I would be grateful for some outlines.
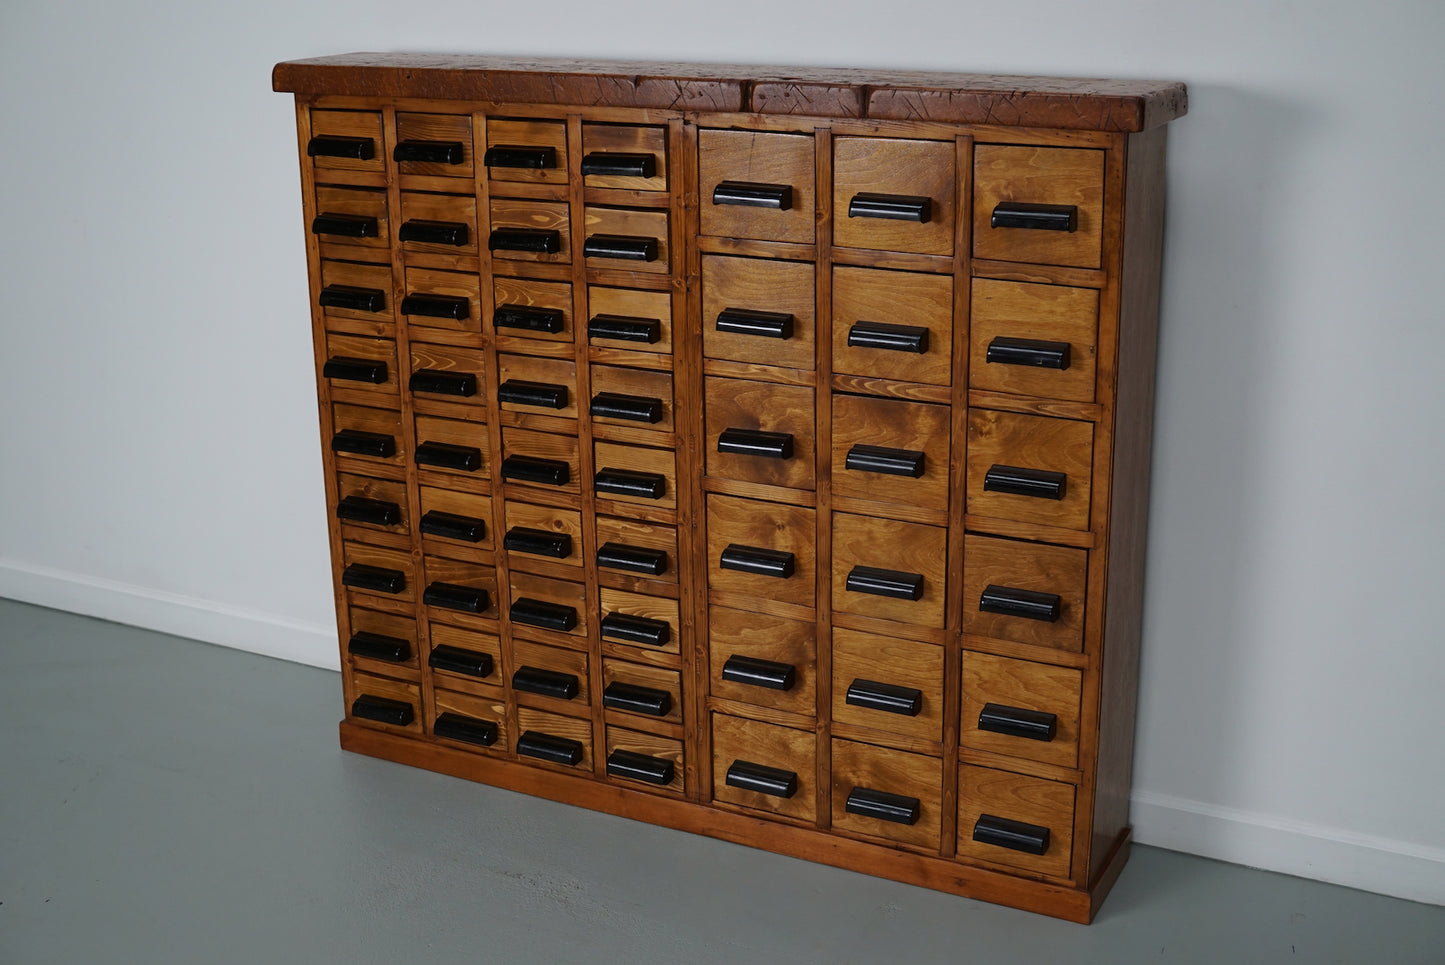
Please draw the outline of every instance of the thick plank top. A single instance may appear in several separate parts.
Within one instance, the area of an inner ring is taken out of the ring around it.
[[[1142,131],[1182,116],[1187,110],[1187,93],[1182,83],[908,71],[876,73],[858,69],[796,68],[424,54],[357,53],[279,63],[273,70],[273,89],[302,95],[338,95],[731,112],[923,121],[1123,132]]]

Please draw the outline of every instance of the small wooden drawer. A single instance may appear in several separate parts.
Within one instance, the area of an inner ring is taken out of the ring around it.
[[[595,446],[595,470],[593,487],[596,498],[675,510],[677,503],[676,459],[674,450],[598,442]]]
[[[306,149],[318,181],[325,181],[328,171],[343,170],[382,173],[385,163],[382,135],[382,119],[380,113],[373,111],[314,110],[310,112],[311,138]]]
[[[970,339],[969,381],[972,388],[1051,399],[1093,402],[1095,390],[1099,293],[1092,289],[981,279],[973,280]]]
[[[1075,789],[1073,785],[966,764],[960,768],[959,791],[958,857],[1065,879],[1070,874],[1075,801]]]
[[[504,682],[500,638],[495,634],[453,626],[433,619],[429,621],[430,643],[427,660],[429,672],[435,685],[453,690],[485,695],[499,695]]]
[[[546,639],[560,646],[585,648],[587,644],[589,619],[585,585],[512,571],[510,575],[509,617],[514,634]]]
[[[499,696],[481,696],[436,688],[432,695],[429,730],[438,740],[473,751],[485,751],[504,756],[509,746],[506,729],[506,704]]]
[[[1086,602],[1087,550],[971,534],[964,541],[962,630],[969,634],[1075,652],[1082,651]]]
[[[321,286],[318,303],[328,328],[337,327],[348,331],[369,330],[377,334],[390,334],[395,317],[393,312],[391,271],[389,266],[329,260],[322,260],[321,265]]]
[[[349,674],[348,696],[350,703],[347,709],[348,718],[371,726],[420,736],[423,731],[421,709],[421,690],[418,684],[355,671]]]
[[[951,276],[850,267],[834,268],[832,352],[835,373],[936,385],[951,385],[953,280]]]
[[[809,135],[713,130],[703,130],[698,133],[701,232],[705,235],[807,244],[814,242],[815,140]]]
[[[598,286],[588,286],[589,311],[587,325],[587,339],[592,347],[600,349],[617,349],[658,354],[670,354],[672,350],[672,299],[670,293]]]
[[[832,674],[832,717],[835,722],[873,729],[922,741],[941,742],[943,733],[944,648],[934,645],[840,628],[833,629]]]
[[[832,826],[843,831],[885,839],[936,853],[940,845],[942,817],[942,763],[938,758],[836,739],[831,742]]]
[[[397,144],[392,153],[401,175],[445,176],[471,179],[474,175],[474,155],[471,116],[398,112],[396,116]]]
[[[511,693],[518,704],[539,707],[570,715],[588,715],[591,698],[587,652],[580,650],[548,646],[515,638],[511,643],[512,658]]]
[[[708,584],[712,590],[734,593],[750,599],[776,601],[811,608],[815,606],[816,514],[814,509],[711,494],[707,498]]]
[[[1052,525],[1078,530],[1089,530],[1093,434],[1092,423],[970,408],[968,420],[967,510],[968,514]]]
[[[604,689],[602,703],[610,719],[614,713],[625,719],[634,719],[636,727],[649,720],[681,725],[683,718],[682,690],[679,671],[670,669],[608,658],[603,661]]]
[[[655,430],[661,432],[674,432],[674,414],[673,379],[671,372],[593,364],[591,368],[591,399],[589,405],[590,417],[595,425],[614,425]]]
[[[409,616],[387,613],[361,607],[349,607],[348,612],[349,635],[343,648],[347,663],[355,669],[369,673],[415,680],[419,669],[416,621]]]
[[[493,330],[498,337],[518,337],[551,341],[571,342],[574,338],[573,299],[570,283],[554,282],[496,276],[494,280],[495,309],[492,318]]]
[[[412,601],[415,596],[415,570],[410,552],[374,546],[364,543],[342,540],[342,582],[348,597],[355,604],[357,595],[400,601]]]
[[[333,455],[339,459],[353,459],[375,464],[402,467],[405,463],[404,442],[400,413],[394,410],[339,404],[332,406],[333,434],[329,444]]]
[[[945,614],[947,529],[895,520],[838,513],[833,514],[832,587],[834,611],[929,627],[943,628]]]
[[[580,492],[580,463],[577,437],[504,427],[502,432],[503,448],[503,463],[497,475],[506,483],[576,494]]]
[[[643,652],[676,654],[680,652],[680,619],[678,602],[672,599],[622,591],[602,586],[600,591],[601,613],[600,637],[605,647],[617,645],[639,648]]]
[[[486,366],[482,349],[430,344],[412,341],[409,347],[411,358],[411,370],[408,382],[408,389],[416,399],[429,399],[485,407],[487,398],[484,371]]]
[[[598,515],[596,521],[597,566],[601,577],[613,574],[674,583],[679,581],[678,545],[677,530],[673,526]]]
[[[564,122],[517,119],[488,118],[486,125],[486,152],[483,158],[489,180],[496,182],[510,182],[566,184],[568,180],[568,155],[566,143],[566,126]],[[505,193],[506,187],[493,187],[493,193]]]
[[[385,190],[317,185],[316,190],[316,213],[308,230],[317,238],[322,258],[358,258],[356,248],[371,249],[376,260],[389,261],[390,232],[387,207],[387,196]],[[371,261],[372,254],[362,256]]]
[[[1068,767],[1077,765],[1082,671],[964,650],[960,741],[963,746]]]
[[[833,396],[832,489],[835,496],[904,504],[927,509],[947,510],[949,493],[950,433],[951,412],[947,406],[839,394]]]
[[[482,424],[452,419],[418,415],[415,420],[417,446],[414,458],[416,465],[424,471],[473,478],[487,478],[490,470],[486,428]]]
[[[490,565],[427,555],[423,563],[426,581],[422,596],[432,618],[445,618],[449,614],[462,614],[494,620],[499,613],[496,570]]]
[[[405,271],[405,293],[400,310],[410,328],[423,327],[476,333],[482,330],[482,310],[478,277],[473,274],[409,267]]]
[[[424,551],[448,556],[461,549],[491,550],[495,544],[492,529],[492,502],[489,496],[423,485],[419,488],[421,516],[418,523]]]
[[[564,716],[520,705],[517,709],[518,733],[514,749],[518,759],[525,763],[591,775],[593,766],[592,748],[592,725],[590,719]]]
[[[706,466],[708,475],[809,491],[815,488],[816,423],[813,388],[726,378],[705,378]]]
[[[955,194],[955,150],[952,142],[862,137],[841,137],[834,139],[834,245],[841,247],[876,249],[947,256],[953,253]]]
[[[403,191],[401,195],[401,221],[399,232],[402,250],[408,252],[452,255],[459,254],[475,255],[478,251],[476,198],[471,196]]]
[[[321,361],[321,378],[328,381],[334,393],[360,393],[363,397],[375,396],[377,405],[397,405],[399,380],[395,342],[390,339],[340,334],[329,331],[326,335],[326,356]]]
[[[651,191],[666,191],[668,186],[667,175],[667,128],[660,126],[643,126],[588,123],[582,127],[583,156],[581,173],[585,187]]]
[[[583,561],[583,548],[581,514],[575,511],[546,506],[538,506],[509,500],[506,504],[506,530],[501,542],[513,565],[524,565],[527,559],[542,560],[580,567]]]
[[[497,398],[500,409],[574,419],[578,416],[576,366],[573,361],[521,355],[499,354]]]
[[[715,714],[712,719],[713,761],[713,791],[715,800],[812,822],[816,819],[816,739],[814,733],[746,719]]]
[[[487,243],[493,259],[525,262],[568,263],[571,259],[570,224],[567,203],[509,199],[493,197],[490,202],[490,232]]]
[[[338,501],[334,511],[339,522],[343,538],[366,541],[378,534],[392,534],[399,537],[408,537],[411,531],[411,521],[405,483],[399,480],[386,480],[340,472],[338,476]]]
[[[593,206],[584,208],[584,258],[588,269],[604,269],[666,274],[670,272],[670,247],[667,212]]]
[[[703,352],[708,357],[812,371],[815,366],[815,328],[814,267],[810,263],[706,255],[702,257],[703,317]]]
[[[816,715],[816,658],[815,623],[713,606],[709,608],[709,685],[711,694],[717,697],[811,717]]]
[[[680,794],[684,792],[684,745],[681,741],[658,735],[629,730],[609,725],[606,731],[607,755],[606,766],[608,779],[629,788],[659,790]]]
[[[974,152],[973,257],[982,259],[1091,268],[1100,268],[1104,185],[1104,150],[1023,146],[977,145]]]

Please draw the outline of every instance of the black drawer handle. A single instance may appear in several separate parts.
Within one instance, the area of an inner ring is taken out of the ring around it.
[[[1064,342],[1003,337],[991,339],[986,354],[986,362],[1061,370],[1067,370],[1070,366],[1070,343]]]
[[[607,314],[600,314],[588,319],[588,339],[600,339],[655,344],[661,340],[661,320],[655,319]]]
[[[623,613],[609,613],[604,616],[601,622],[601,634],[603,638],[631,644],[659,647],[664,646],[671,640],[671,628],[667,622]]]
[[[988,584],[980,596],[979,611],[1054,623],[1060,618],[1062,601],[1060,595]]]
[[[323,368],[323,377],[334,380],[364,382],[375,384],[384,384],[388,377],[388,367],[385,361],[365,359],[345,356],[336,356],[328,359]]]
[[[498,388],[498,402],[554,409],[564,409],[568,404],[569,393],[566,386],[562,385],[513,379],[507,379]]]
[[[798,787],[797,774],[794,772],[741,760],[735,760],[727,770],[725,781],[727,786],[777,797],[790,798],[796,794]]]
[[[491,677],[494,667],[493,657],[489,654],[446,645],[434,647],[428,659],[428,666],[433,669],[481,678]]]
[[[660,474],[604,467],[596,472],[594,479],[594,486],[597,493],[655,500],[661,499],[666,494],[666,477]]]
[[[600,392],[592,398],[589,409],[592,418],[608,418],[657,424],[663,417],[663,403],[661,399],[606,392]]]
[[[532,146],[498,145],[487,149],[484,155],[484,166],[489,167],[521,168],[536,170],[556,168],[556,149],[551,146]]]
[[[518,755],[570,766],[575,766],[583,760],[584,746],[580,741],[549,735],[542,732],[528,730],[518,738],[516,749]]]
[[[411,646],[407,640],[367,631],[355,631],[348,641],[348,654],[391,663],[404,663],[411,658]]]
[[[564,559],[572,554],[572,537],[565,533],[555,533],[538,529],[518,526],[510,528],[504,536],[503,545],[504,549],[510,552],[517,552],[560,559]]]
[[[501,469],[502,480],[534,483],[553,486],[566,486],[570,480],[570,472],[568,464],[562,461],[519,455],[505,457]]]
[[[978,726],[980,730],[1045,742],[1051,742],[1057,734],[1057,719],[1056,714],[987,702],[979,715]]]
[[[398,503],[350,495],[338,500],[335,513],[339,520],[382,526],[395,526],[401,522],[401,511]]]
[[[597,234],[586,237],[584,244],[584,258],[602,258],[652,262],[659,258],[659,244],[657,239],[645,237],[607,234]]]
[[[716,330],[720,332],[785,340],[792,339],[794,328],[794,316],[790,313],[782,313],[747,309],[727,308],[718,314],[715,324]]]
[[[1077,228],[1077,206],[1016,202],[999,202],[991,213],[990,228],[1017,228],[1074,232]]]
[[[656,176],[657,164],[655,155],[646,153],[630,153],[592,152],[584,156],[581,166],[581,172],[584,177],[589,176],[652,178]]]
[[[931,198],[920,196],[896,195],[863,192],[854,195],[849,204],[848,214],[850,218],[858,217],[928,223],[931,218]]]
[[[722,453],[762,457],[786,460],[794,457],[793,434],[776,432],[735,428],[727,428],[720,433],[717,445],[717,452]]]
[[[994,464],[986,473],[983,487],[986,491],[1057,500],[1063,499],[1066,487],[1066,473]]]
[[[471,397],[477,393],[477,377],[475,373],[428,369],[419,369],[411,375],[408,387],[411,392],[463,397]]]
[[[724,663],[721,674],[723,680],[746,685],[781,691],[790,691],[796,683],[796,671],[793,665],[740,655],[730,655]]]
[[[916,718],[922,709],[923,697],[920,689],[862,679],[854,679],[847,690],[845,701],[849,705]]]
[[[898,449],[860,444],[850,448],[845,460],[845,466],[847,470],[920,478],[924,475],[926,464],[926,454],[922,451]]]
[[[675,766],[673,761],[654,757],[617,748],[607,758],[607,776],[642,782],[659,786],[666,786],[673,782],[675,775]]]
[[[603,702],[605,708],[656,717],[664,717],[670,712],[672,705],[671,695],[667,691],[635,685],[615,680],[604,689]]]
[[[576,675],[529,666],[521,666],[514,672],[511,683],[513,690],[535,694],[561,700],[571,700],[577,697],[580,692],[580,684]]]
[[[508,228],[493,229],[489,237],[489,251],[511,251],[544,254],[553,254],[561,252],[561,236],[559,231],[554,229]]]
[[[844,806],[847,813],[889,822],[913,826],[919,820],[921,812],[920,799],[855,786],[848,795]]]
[[[1047,852],[1051,834],[1048,828],[985,814],[979,817],[974,826],[972,837],[973,841],[1041,856]]]
[[[401,305],[401,314],[408,315],[441,318],[459,321],[468,319],[470,315],[470,301],[465,297],[417,293],[405,295]]]
[[[490,606],[489,594],[485,589],[459,584],[455,584],[437,581],[428,585],[423,594],[423,601],[426,605],[463,612],[477,614],[486,612]]]
[[[479,448],[426,441],[417,446],[414,456],[417,465],[431,466],[458,471],[475,472],[482,467],[482,456]]]
[[[561,333],[565,326],[565,314],[561,309],[510,305],[504,305],[497,308],[494,313],[494,325],[498,328],[509,328],[553,334]]]
[[[345,568],[342,575],[342,584],[356,589],[395,594],[402,593],[406,586],[405,575],[402,571],[360,563],[352,563]]]
[[[929,332],[928,328],[867,321],[857,321],[850,327],[847,344],[851,347],[924,354],[929,349]]]
[[[738,544],[730,544],[721,554],[719,564],[721,568],[781,579],[791,578],[795,571],[795,558],[793,553],[765,548],[747,546]]]
[[[360,160],[371,160],[375,156],[374,139],[366,138],[324,135],[312,136],[308,143],[307,152],[308,157],[330,157]]]
[[[470,237],[467,223],[437,221],[420,219],[412,219],[403,223],[399,230],[399,241],[406,243],[422,243],[461,247],[467,245]]]
[[[492,746],[498,737],[499,729],[495,722],[470,717],[446,711],[437,717],[433,726],[433,733],[435,737],[484,746]]]
[[[393,160],[397,162],[410,162],[455,165],[461,165],[466,157],[463,142],[450,141],[403,140],[393,148]]]
[[[379,234],[378,219],[371,216],[331,213],[321,213],[314,218],[311,227],[312,234],[353,238],[377,238]]]
[[[432,510],[423,515],[419,524],[421,534],[474,543],[481,541],[485,535],[485,523],[479,519],[440,511]]]
[[[318,297],[318,304],[322,307],[327,307],[375,313],[382,311],[385,306],[385,293],[381,290],[341,285],[329,285],[322,289]]]
[[[351,708],[351,716],[400,727],[410,726],[414,719],[414,710],[411,704],[403,701],[363,694],[357,697]]]
[[[535,598],[519,597],[511,605],[509,613],[510,620],[515,623],[561,632],[571,631],[577,626],[578,620],[577,610],[573,607]]]
[[[711,201],[715,205],[731,205],[768,208],[778,210],[789,210],[792,206],[792,186],[742,181],[722,181],[715,187]]]
[[[389,435],[350,429],[343,429],[334,434],[331,441],[331,447],[334,452],[355,454],[380,458],[390,458],[396,454],[395,439]]]
[[[924,590],[924,578],[922,574],[859,565],[853,567],[847,577],[845,586],[847,591],[918,602],[922,598]]]
[[[664,574],[668,567],[666,550],[638,547],[612,542],[606,542],[597,550],[597,563],[599,567],[656,576]]]

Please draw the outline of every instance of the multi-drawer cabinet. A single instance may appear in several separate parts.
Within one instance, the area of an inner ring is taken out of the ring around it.
[[[1165,124],[1185,111],[1181,84],[564,62],[425,56],[351,55],[277,65],[274,88],[295,93],[323,447],[346,707],[343,747],[526,792],[1074,920],[1089,921],[1126,860],[1162,225]]]

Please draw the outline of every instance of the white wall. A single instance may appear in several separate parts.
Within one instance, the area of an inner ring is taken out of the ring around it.
[[[1191,113],[1170,129],[1168,228],[1135,814],[1139,841],[1445,903],[1445,700],[1439,597],[1445,585],[1444,315],[1436,275],[1445,205],[1441,184],[1444,8],[1440,3],[1222,0],[1212,3],[1038,0],[972,5],[922,1],[730,2],[720,15],[701,5],[563,0],[549,5],[450,0],[223,4],[12,1],[0,8],[0,267],[0,594],[324,665],[335,665],[291,102],[268,91],[274,61],[351,50],[434,50],[1168,78],[1190,84]]]

